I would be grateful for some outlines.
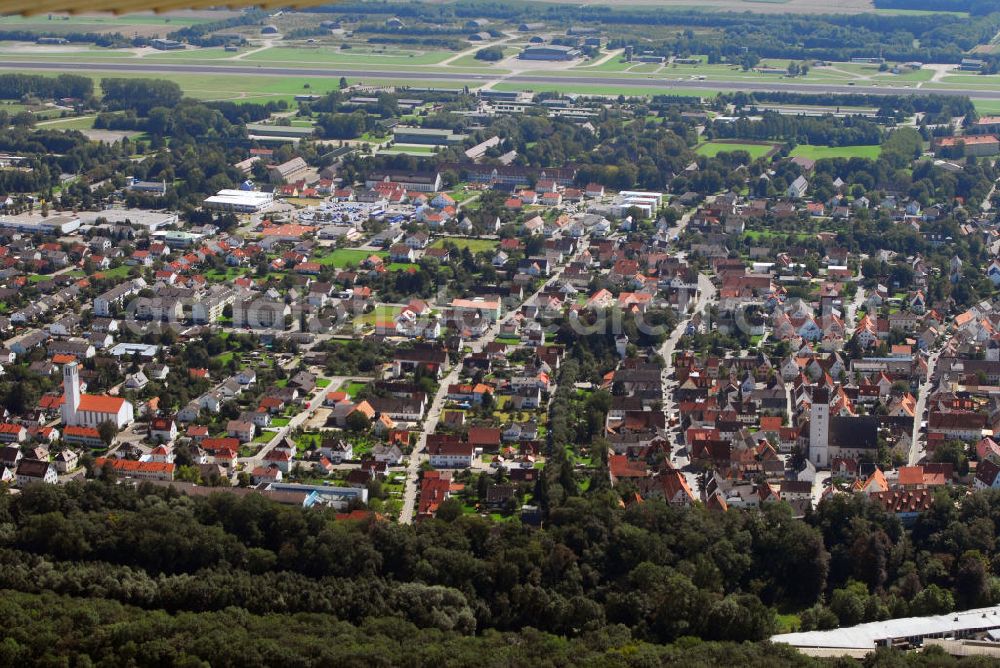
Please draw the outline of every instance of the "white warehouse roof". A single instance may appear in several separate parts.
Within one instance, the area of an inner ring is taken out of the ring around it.
[[[804,648],[874,649],[892,639],[921,638],[931,636],[947,636],[957,633],[977,631],[1000,628],[1000,606],[974,609],[942,615],[893,619],[862,624],[851,627],[822,631],[814,631],[773,635],[771,641]]]

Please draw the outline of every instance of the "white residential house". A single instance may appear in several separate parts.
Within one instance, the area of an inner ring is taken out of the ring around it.
[[[133,374],[126,375],[125,385],[126,389],[135,390],[142,390],[149,382],[145,374],[141,370]]]
[[[397,445],[394,444],[390,445],[377,445],[373,447],[372,452],[373,458],[378,462],[384,462],[390,466],[397,466],[402,463],[403,453]]]
[[[798,176],[789,186],[786,192],[786,196],[790,199],[799,199],[803,197],[808,189],[809,183],[807,179],[803,176]]]
[[[428,449],[430,465],[436,468],[457,468],[466,469],[472,467],[474,456],[474,446],[470,443],[462,442],[460,443],[442,443]]]
[[[18,486],[23,486],[34,483],[55,484],[58,482],[58,473],[56,468],[51,462],[27,458],[23,458],[17,465],[16,474],[16,478]]]

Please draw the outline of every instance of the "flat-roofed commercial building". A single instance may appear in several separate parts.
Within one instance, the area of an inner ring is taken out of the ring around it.
[[[990,607],[932,616],[891,619],[824,631],[813,631],[781,634],[770,637],[772,642],[792,645],[805,654],[829,656],[863,654],[881,647],[893,647],[902,649],[920,647],[926,639],[943,638],[959,639],[975,637],[1000,630],[1000,607]]]
[[[405,144],[436,145],[450,145],[460,143],[465,140],[466,135],[458,134],[446,129],[403,127],[397,127],[393,130],[395,142]]]
[[[127,224],[136,229],[144,229],[151,233],[178,223],[179,219],[177,214],[172,212],[125,208],[126,209],[106,209],[99,211],[81,211],[78,215],[83,225],[96,225],[99,219],[103,219],[110,224]]]
[[[242,213],[258,213],[273,203],[273,193],[224,189],[216,194],[205,199],[203,203],[204,207],[209,209]]]
[[[25,213],[13,216],[0,216],[0,229],[10,230],[28,234],[45,234],[49,235],[60,234],[69,234],[79,229],[82,223],[78,216],[70,214],[59,214],[43,216],[39,213]]]

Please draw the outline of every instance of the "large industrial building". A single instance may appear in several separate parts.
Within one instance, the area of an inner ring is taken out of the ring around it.
[[[28,234],[58,235],[71,233],[79,229],[81,225],[81,219],[75,214],[51,214],[44,217],[39,211],[10,216],[0,216],[0,229],[8,230]]]
[[[180,222],[177,213],[162,211],[151,211],[143,209],[118,208],[95,211],[82,211],[77,214],[83,225],[97,225],[102,220],[109,224],[127,224],[138,230],[145,230],[152,233]]]
[[[466,139],[466,135],[457,134],[448,129],[403,127],[397,127],[393,129],[395,143],[426,145],[450,145],[462,143]]]
[[[216,194],[205,199],[203,203],[204,208],[241,213],[258,213],[273,203],[273,193],[224,189]]]
[[[848,655],[860,658],[880,647],[913,648],[922,646],[925,640],[943,638],[959,639],[976,638],[983,636],[993,639],[1000,628],[1000,607],[990,607],[932,616],[891,619],[830,630],[789,633],[772,636],[770,641],[794,646],[801,652],[816,656],[829,656]]]
[[[520,59],[527,60],[558,61],[572,60],[579,57],[581,54],[580,50],[574,47],[557,45],[544,45],[542,46],[530,46],[524,49],[519,56]]]

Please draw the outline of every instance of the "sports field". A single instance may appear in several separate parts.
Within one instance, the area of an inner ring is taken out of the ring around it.
[[[826,146],[799,145],[789,153],[793,157],[801,157],[816,160],[831,158],[865,158],[874,160],[878,158],[881,152],[881,145],[869,145],[834,147]]]
[[[710,141],[699,144],[695,151],[699,155],[713,157],[723,152],[729,152],[741,150],[748,152],[753,159],[763,157],[776,148],[775,144],[746,143],[714,141]]]

